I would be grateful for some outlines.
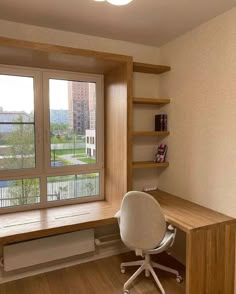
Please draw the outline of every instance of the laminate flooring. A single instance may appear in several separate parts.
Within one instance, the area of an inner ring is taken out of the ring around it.
[[[98,260],[42,274],[3,284],[0,285],[0,294],[112,294],[122,294],[123,285],[135,271],[138,267],[127,268],[125,275],[120,273],[120,262],[135,260],[138,258],[132,253],[127,253]],[[146,279],[143,272],[135,281],[130,289],[130,294],[156,294],[160,293],[152,277]],[[168,273],[161,271],[156,271],[167,294],[185,294],[185,284],[184,280],[181,284],[177,283],[174,276]],[[173,267],[178,268],[183,276],[184,274],[184,268],[177,263],[171,261]],[[168,265],[168,257],[167,262],[164,260],[166,265]],[[155,258],[156,261],[162,261],[160,260]]]

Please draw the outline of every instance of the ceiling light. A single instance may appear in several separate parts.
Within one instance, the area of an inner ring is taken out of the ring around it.
[[[128,4],[132,1],[134,0],[108,0],[106,1],[114,5],[124,5]]]
[[[95,0],[93,1],[100,2],[104,2],[106,1],[110,3],[111,4],[119,6],[124,5],[126,5],[133,1],[134,0]]]

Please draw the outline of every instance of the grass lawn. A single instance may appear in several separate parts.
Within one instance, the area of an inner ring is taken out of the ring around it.
[[[85,163],[90,164],[95,164],[96,162],[96,160],[92,158],[82,157],[83,158],[77,157],[77,159]]]
[[[60,138],[52,137],[51,140],[51,144],[55,144],[66,143],[85,143],[85,139],[75,139],[77,140],[72,139]]]
[[[64,149],[59,150],[51,151],[51,157],[53,157],[54,156],[54,152],[55,152],[55,156],[63,155],[68,154],[77,155],[81,155],[83,154],[84,156],[85,152],[85,148],[80,148],[82,149],[77,149],[73,150],[69,149],[70,150]]]

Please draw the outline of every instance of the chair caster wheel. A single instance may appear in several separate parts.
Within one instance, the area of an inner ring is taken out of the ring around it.
[[[121,273],[124,274],[126,271],[125,268],[122,267],[121,269]],[[124,290],[124,291],[128,291],[128,290]],[[126,293],[126,292],[123,292]],[[128,293],[128,292],[127,293]]]
[[[129,294],[129,290],[124,290],[123,294],[124,293],[125,294]]]
[[[177,276],[176,279],[177,282],[180,283],[184,280],[183,279],[181,276]]]

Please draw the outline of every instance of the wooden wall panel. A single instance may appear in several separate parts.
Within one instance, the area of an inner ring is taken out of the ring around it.
[[[69,71],[89,73],[102,74],[109,72],[118,66],[127,62],[132,62],[132,57],[128,56],[109,53],[69,47],[26,41],[6,38],[4,37],[0,37],[0,64],[9,65],[14,65],[30,67],[34,67],[48,69],[64,70]]]
[[[78,56],[93,57],[97,60],[103,60],[123,62],[127,61],[128,62],[132,61],[132,57],[130,56],[110,53],[91,50],[77,48],[71,47],[59,46],[61,45],[48,44],[23,40],[8,38],[4,37],[0,37],[0,45],[3,46],[14,48],[19,48],[32,50],[32,52],[42,52],[56,54],[68,54]]]
[[[127,185],[128,191],[132,190],[133,180],[133,164],[132,166],[133,160],[133,63],[128,61],[127,66],[127,89],[128,97],[127,114],[128,118],[127,133],[127,179]]]
[[[126,62],[125,64],[110,72],[105,77],[105,195],[107,200],[113,202],[120,202],[127,190],[127,153],[128,145],[127,141],[128,133],[127,129],[128,123],[128,117],[127,113],[128,105],[128,100],[132,98],[129,97],[131,78],[128,79],[129,69]]]

